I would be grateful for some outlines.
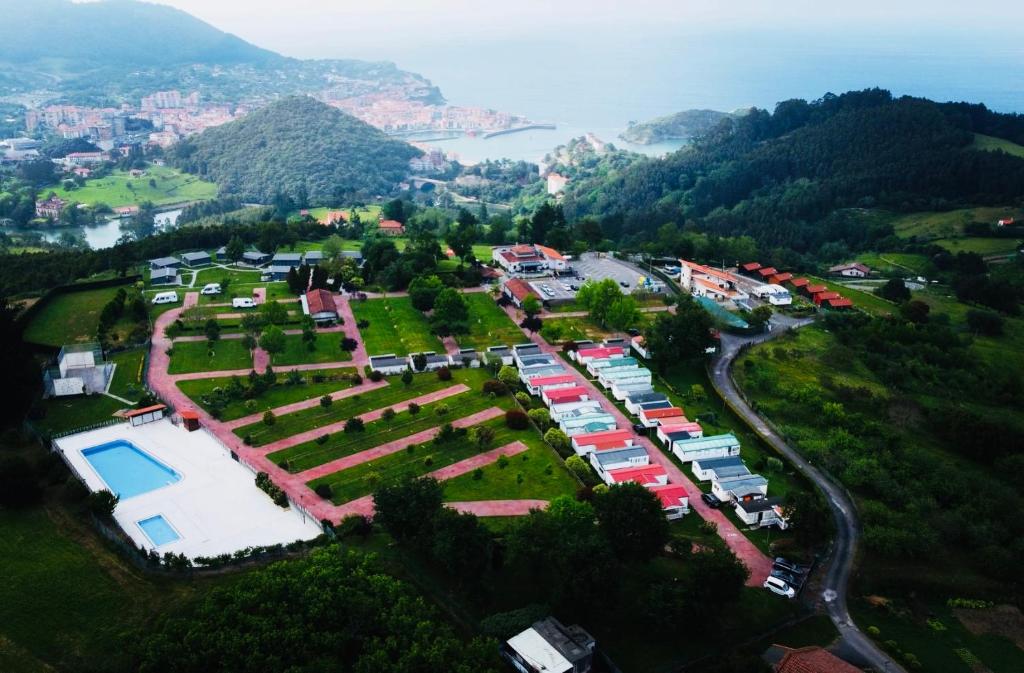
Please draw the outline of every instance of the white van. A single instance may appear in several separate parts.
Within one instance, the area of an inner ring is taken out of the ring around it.
[[[216,295],[221,293],[221,287],[219,283],[211,283],[206,285],[202,288],[201,293],[203,295]]]
[[[179,301],[178,293],[174,291],[167,292],[162,292],[155,295],[152,301],[154,305],[158,304],[175,303]]]
[[[234,298],[232,301],[232,308],[252,308],[256,305],[252,297],[244,297],[242,298]]]

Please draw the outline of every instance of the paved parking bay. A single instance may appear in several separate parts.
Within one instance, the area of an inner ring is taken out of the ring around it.
[[[632,291],[641,275],[634,269],[610,257],[599,257],[597,253],[584,253],[579,259],[572,262],[571,267],[586,280],[600,281],[606,278],[610,278],[620,285],[624,292]],[[629,287],[622,287],[621,283],[626,283]]]
[[[583,281],[579,281],[567,276],[557,278],[544,278],[529,282],[536,292],[542,297],[544,301],[551,302],[555,304],[564,304],[575,300],[576,291],[571,289],[571,284],[578,284]]]

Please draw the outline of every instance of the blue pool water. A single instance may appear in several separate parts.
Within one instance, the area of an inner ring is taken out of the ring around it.
[[[157,515],[137,522],[138,525],[146,535],[153,543],[157,547],[179,539],[179,535],[170,525],[162,515]]]
[[[181,480],[181,475],[141,450],[129,441],[118,440],[83,450],[82,453],[106,484],[109,489],[123,500],[151,491]]]

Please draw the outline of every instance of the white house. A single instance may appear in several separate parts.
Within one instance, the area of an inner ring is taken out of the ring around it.
[[[650,461],[650,457],[645,448],[641,446],[630,446],[623,448],[592,452],[589,457],[591,464],[605,483],[609,483],[607,473],[611,470],[648,465]]]
[[[339,321],[339,313],[333,295],[326,289],[314,289],[300,296],[300,302],[303,314],[311,316],[316,324],[330,324]]]
[[[580,402],[590,400],[590,394],[587,388],[577,385],[570,387],[548,389],[541,392],[541,398],[545,405],[549,407],[554,404],[563,404],[569,402]]]
[[[571,446],[578,455],[584,455],[607,448],[622,446],[634,446],[635,436],[629,429],[617,429],[600,432],[579,434],[571,438]]]
[[[703,437],[703,430],[699,423],[688,421],[682,423],[658,425],[656,429],[656,436],[659,441],[663,443],[666,447],[671,448],[672,444],[677,441]]]
[[[576,386],[578,382],[575,375],[567,373],[545,376],[536,376],[529,378],[526,384],[528,391],[531,395],[539,395],[542,390],[570,387]]]
[[[631,394],[641,392],[653,392],[653,387],[648,383],[633,383],[628,382],[624,383],[616,383],[611,386],[609,390],[615,400],[623,401]]]
[[[492,259],[509,274],[515,276],[532,276],[564,271],[568,268],[568,263],[564,256],[556,250],[546,246],[535,244],[519,244],[512,246],[500,246],[492,249]]]
[[[614,430],[617,424],[615,418],[611,414],[604,412],[595,412],[566,418],[559,422],[559,427],[566,435],[571,437],[578,434],[598,432],[610,430]]]
[[[620,346],[599,346],[595,347],[581,348],[575,351],[570,352],[569,357],[584,366],[594,359],[603,359],[615,357],[622,357],[624,354],[624,349]]]
[[[501,364],[510,366],[514,364],[514,359],[511,348],[506,345],[499,345],[497,346],[492,346],[487,348],[486,355],[488,362],[496,361],[500,361]]]
[[[450,356],[446,354],[439,354],[430,350],[430,352],[416,353],[409,354],[407,358],[407,364],[415,371],[435,371],[452,365]],[[426,361],[424,368],[420,370],[416,368],[415,361],[418,355],[424,356]]]
[[[571,402],[556,404],[552,404],[549,408],[549,413],[552,421],[557,423],[564,418],[580,413],[598,411],[603,408],[599,400],[585,400],[587,401]]]
[[[752,291],[752,294],[774,306],[780,306],[791,305],[793,300],[789,291],[781,285],[773,284],[759,286]]]
[[[683,409],[679,407],[665,407],[667,408],[647,409],[641,409],[639,415],[640,423],[646,427],[651,428],[661,425],[670,426],[688,422],[684,415]]]
[[[529,356],[542,355],[543,353],[539,345],[529,342],[528,343],[518,344],[512,347],[513,359],[517,367],[522,367],[521,360],[524,357]]]
[[[746,474],[712,481],[712,493],[724,502],[734,501],[738,502],[748,500],[754,500],[766,497],[768,486],[768,480],[759,474]]]
[[[748,525],[755,527],[764,527],[777,525],[782,529],[788,528],[788,521],[783,513],[782,498],[773,497],[771,498],[754,499],[743,501],[738,501],[734,510],[738,518]]]
[[[652,381],[652,373],[646,368],[616,368],[612,370],[604,370],[597,380],[606,390],[615,384],[645,384],[650,385]]]
[[[597,376],[600,370],[612,367],[635,367],[639,366],[639,362],[634,358],[621,355],[617,355],[606,358],[595,358],[586,364],[587,371],[592,376]]]
[[[639,414],[640,405],[652,402],[667,401],[668,397],[663,393],[650,391],[652,392],[635,392],[626,396],[625,401],[625,405],[630,414],[635,415]]]
[[[479,368],[482,364],[483,357],[482,353],[478,352],[473,348],[460,348],[452,357],[453,365],[471,368]]]
[[[44,372],[44,396],[48,397],[52,396],[57,397],[106,392],[115,369],[115,364],[104,361],[102,351],[97,344],[64,345],[58,355],[57,366],[49,368]]]
[[[591,673],[595,649],[595,639],[581,627],[577,625],[567,627],[552,616],[544,620],[535,623],[529,628],[510,638],[501,648],[502,655],[518,673]]]
[[[406,357],[399,357],[394,354],[384,354],[386,355],[370,356],[369,361],[371,371],[378,371],[385,375],[396,375],[401,374],[409,368],[409,363]]]
[[[729,433],[721,435],[672,441],[671,450],[682,462],[688,462],[700,458],[723,457],[740,454],[740,443],[733,434]]]
[[[636,483],[648,487],[664,485],[668,483],[668,474],[663,466],[656,464],[652,464],[644,466],[623,468],[607,471],[608,484]]]
[[[671,520],[679,519],[689,512],[688,503],[688,495],[685,488],[681,485],[675,484],[667,484],[659,486],[651,486],[650,489],[659,499],[666,517]]]
[[[529,386],[529,381],[534,378],[560,375],[566,373],[566,368],[560,364],[556,363],[541,363],[520,369],[519,379],[525,386]]]
[[[738,456],[730,456],[722,458],[698,459],[691,462],[691,469],[698,480],[705,481],[716,479],[721,479],[738,476],[743,476],[751,474],[743,460]]]
[[[193,268],[203,266],[207,266],[212,263],[212,259],[209,253],[205,251],[199,251],[195,252],[190,252],[182,254],[181,259],[186,265]]]
[[[711,298],[717,302],[733,302],[747,299],[749,295],[739,288],[737,279],[731,274],[685,260],[680,260],[681,271],[680,276],[680,285],[694,296]]]
[[[860,278],[864,278],[871,274],[870,268],[865,265],[858,262],[852,263],[842,264],[834,266],[829,269],[829,273],[845,277]]]

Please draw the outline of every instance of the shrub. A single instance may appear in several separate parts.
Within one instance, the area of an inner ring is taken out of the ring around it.
[[[326,409],[330,408],[333,403],[333,398],[328,394],[320,398],[319,403],[322,408]]]
[[[344,426],[344,432],[348,433],[361,432],[365,431],[365,423],[360,417],[354,417],[347,420]]]
[[[600,495],[608,492],[609,488],[607,484],[601,483],[593,486],[592,493],[595,495]]]
[[[362,319],[357,322],[357,327],[360,329],[364,329],[369,327],[371,322],[365,319]]]
[[[287,496],[270,478],[266,472],[259,472],[254,479],[257,486],[271,497],[274,503],[281,507],[286,508],[289,506]]]
[[[276,422],[276,417],[273,411],[269,410],[264,413],[263,418],[263,423],[267,426],[273,426]]]
[[[565,460],[566,467],[578,478],[585,483],[593,481],[593,474],[589,465],[584,459],[576,455],[572,455]]]
[[[86,497],[86,506],[91,513],[98,518],[104,520],[111,520],[115,509],[119,501],[119,496],[115,495],[106,489],[91,493]]]
[[[298,385],[303,383],[303,377],[301,372],[297,370],[290,370],[286,376],[286,382],[291,385]]]
[[[363,377],[358,373],[353,373],[350,378],[353,385],[361,385],[363,381]]]
[[[409,402],[407,409],[409,414],[414,416],[418,414],[421,409],[420,405],[415,402]]]
[[[455,429],[450,423],[444,423],[441,427],[437,435],[434,439],[435,444],[442,444],[447,442],[454,438],[455,434],[456,434]]]
[[[329,500],[333,496],[333,491],[330,485],[326,483],[321,483],[316,486],[314,490],[317,495],[325,500]]]
[[[526,392],[520,391],[515,394],[516,400],[525,407],[529,407],[532,404],[530,396]]]
[[[529,419],[525,412],[518,409],[511,409],[506,412],[505,418],[507,427],[514,430],[526,430],[529,426]]]
[[[499,469],[504,469],[508,466],[509,462],[508,458],[504,455],[499,456],[496,462],[496,464]]]
[[[401,379],[404,385],[408,386],[413,382],[414,376],[411,369],[407,368],[402,372]]]
[[[522,472],[518,472],[516,478],[517,484],[521,485],[525,480],[524,474]]]
[[[247,445],[251,445],[252,443],[252,435],[250,434],[246,434],[243,438],[243,443]]]
[[[244,402],[244,406],[246,410],[251,411],[255,411],[258,407],[258,402],[254,399],[249,399]]]
[[[390,424],[394,420],[396,413],[393,408],[390,407],[383,410],[381,414],[381,418],[386,424]]]
[[[571,448],[570,439],[561,429],[553,427],[544,432],[544,440],[554,448],[556,452],[564,456],[569,455]]]
[[[873,638],[879,638],[881,634],[880,629],[875,626],[868,626],[866,630],[869,635]]]
[[[515,386],[519,381],[519,373],[514,367],[507,365],[503,365],[499,371],[497,377],[497,379],[508,386]]]
[[[377,370],[372,370],[368,376],[371,381],[376,382],[381,381],[384,377],[383,373]]]
[[[447,404],[442,402],[437,404],[434,408],[435,416],[436,414],[439,418],[448,414],[450,410]]]
[[[450,381],[452,378],[452,373],[448,367],[443,367],[437,370],[437,376],[440,381]]]
[[[358,346],[358,342],[354,339],[347,337],[343,337],[340,342],[340,346],[341,350],[348,352],[354,351]]]
[[[429,467],[433,465],[433,460],[431,456],[427,456],[423,461],[424,466]]]
[[[355,514],[344,517],[334,529],[337,536],[341,538],[349,537],[353,535],[357,535],[364,538],[370,534],[373,528],[372,521],[363,515]]]
[[[473,472],[472,476],[473,480],[479,481],[483,478],[484,474],[483,470],[480,468],[476,468]]]
[[[528,416],[538,427],[542,431],[548,429],[552,424],[550,414],[547,409],[536,408],[528,411]]]
[[[709,535],[713,535],[717,534],[718,528],[717,524],[712,521],[703,521],[700,526],[700,529],[703,534]]]
[[[562,344],[561,349],[563,352],[568,353],[573,352],[578,350],[578,346],[574,340],[567,340]]]
[[[482,388],[482,392],[486,395],[493,395],[500,396],[505,395],[508,391],[508,387],[502,382],[495,379],[484,381]]]
[[[322,445],[328,442],[329,438],[329,434],[324,434],[319,436],[316,440],[317,444]]]

